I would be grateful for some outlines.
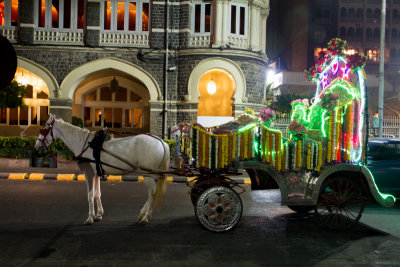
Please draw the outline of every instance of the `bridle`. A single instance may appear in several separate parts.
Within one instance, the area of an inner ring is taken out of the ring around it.
[[[55,119],[54,119],[50,122],[46,122],[42,129],[40,129],[38,139],[38,141],[40,141],[42,145],[41,148],[43,149],[44,147],[44,152],[48,152],[50,143],[47,142],[46,138],[49,132],[52,138],[52,144],[55,140],[53,133],[53,128],[55,121]]]

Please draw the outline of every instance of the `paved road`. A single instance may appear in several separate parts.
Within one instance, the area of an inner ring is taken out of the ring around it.
[[[82,226],[87,214],[86,186],[84,182],[36,181],[25,181],[0,180],[0,266],[16,265],[21,266],[126,266],[218,266],[293,265],[316,266],[339,265],[347,266],[358,265],[381,265],[400,266],[400,239],[388,233],[361,224],[350,231],[337,232],[320,229],[313,223],[312,215],[301,217],[279,204],[280,198],[279,190],[251,191],[247,185],[247,192],[241,195],[243,200],[244,212],[242,220],[234,230],[226,233],[218,234],[202,229],[196,221],[186,186],[182,184],[168,184],[164,208],[159,212],[155,212],[149,224],[144,227],[137,226],[134,222],[139,211],[145,200],[146,191],[143,184],[124,182],[112,182],[102,183],[103,201],[105,212],[104,220],[91,226]],[[378,221],[383,209],[373,206],[366,211],[367,217],[378,213]],[[398,215],[399,210],[398,206],[391,216]]]

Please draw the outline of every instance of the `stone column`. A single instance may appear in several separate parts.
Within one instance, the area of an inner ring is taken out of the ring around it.
[[[229,43],[228,39],[228,35],[230,31],[229,27],[230,25],[229,6],[229,1],[225,0],[223,0],[222,3],[222,19],[218,21],[223,25],[221,25],[222,29],[222,45],[225,45]]]
[[[72,121],[72,99],[66,98],[62,99],[58,98],[50,98],[49,101],[50,101],[49,112],[57,116],[55,117],[57,118],[61,118],[65,121],[71,123]]]
[[[19,1],[18,16],[19,16],[18,39],[18,43],[25,44],[33,44],[34,42],[34,29],[35,25],[34,18],[34,0],[25,0],[23,1]]]
[[[267,19],[269,15],[269,9],[264,9],[263,11],[262,9],[260,23],[261,24],[260,29],[261,32],[260,33],[261,38],[260,45],[261,50],[265,55],[266,53],[266,33],[267,23]]]
[[[250,25],[250,49],[254,51],[256,51],[260,50],[260,26],[259,22],[260,18],[260,11],[259,6],[253,3],[250,8],[250,20],[251,18]]]
[[[102,1],[96,0],[88,0],[86,6],[86,10],[85,14],[86,18],[85,42],[86,45],[95,47],[99,46],[100,42],[100,32],[101,28],[100,23],[100,2]]]
[[[214,16],[213,25],[214,30],[213,47],[217,48],[224,44],[222,44],[222,23],[224,19],[223,14],[223,6],[221,1],[216,1],[216,3],[214,5]]]

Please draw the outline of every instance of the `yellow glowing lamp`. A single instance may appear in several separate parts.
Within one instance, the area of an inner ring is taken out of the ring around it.
[[[211,95],[215,94],[216,92],[216,84],[212,79],[208,82],[207,87],[207,92]]]

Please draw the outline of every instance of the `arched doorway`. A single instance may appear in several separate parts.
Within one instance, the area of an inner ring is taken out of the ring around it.
[[[0,124],[25,126],[36,125],[43,125],[48,117],[49,107],[49,89],[46,83],[42,78],[30,71],[20,67],[17,68],[14,78],[18,83],[26,86],[26,92],[23,99],[25,104],[23,107],[7,108],[0,108]]]
[[[240,105],[247,101],[246,96],[246,84],[245,77],[241,69],[237,63],[225,58],[215,57],[205,59],[199,62],[193,70],[189,78],[188,85],[188,94],[186,97],[187,103],[200,104],[200,98],[203,97],[206,101],[206,94],[201,92],[203,89],[206,90],[208,83],[211,79],[211,74],[216,75],[221,78],[220,85],[223,88],[231,88],[232,94],[228,96],[231,100],[230,104],[232,109],[232,114],[226,117],[216,115],[206,118],[210,123],[203,121],[203,116],[197,116],[197,121],[205,126],[212,126],[220,124],[230,120],[237,115],[234,114],[236,110],[235,106]],[[201,110],[199,114],[204,114]],[[197,108],[202,109],[201,105]]]
[[[116,70],[110,69],[91,74],[87,77],[77,86],[73,97],[74,101],[72,115],[82,119],[85,127],[92,128],[108,127],[116,130],[119,129],[130,130],[149,131],[150,120],[149,115],[149,105],[150,95],[145,85],[137,79],[131,76]]]
[[[208,71],[201,76],[198,89],[200,97],[199,96],[198,113],[198,122],[206,125],[217,124],[232,120],[234,116],[234,109],[233,105],[234,101],[233,97],[235,93],[236,87],[235,81],[230,73],[225,70],[217,68],[215,68]]]

